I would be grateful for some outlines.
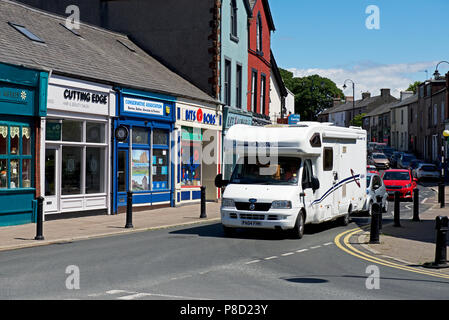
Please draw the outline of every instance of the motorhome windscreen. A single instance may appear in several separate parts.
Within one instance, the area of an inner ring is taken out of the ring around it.
[[[235,167],[232,175],[230,181],[231,184],[254,184],[277,185],[298,185],[299,170],[301,163],[301,159],[293,157],[278,157],[274,164],[271,158],[269,163],[263,164],[251,157],[244,157],[239,160]]]

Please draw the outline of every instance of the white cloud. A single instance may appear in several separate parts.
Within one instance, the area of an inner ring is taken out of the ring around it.
[[[336,83],[337,87],[343,90],[346,96],[352,96],[352,83],[348,80],[346,90],[343,89],[343,85],[346,79],[352,79],[355,83],[355,91],[356,99],[361,99],[361,92],[370,92],[372,96],[380,95],[380,89],[385,88],[391,89],[391,94],[399,99],[400,92],[406,90],[410,84],[418,80],[423,81],[426,77],[425,69],[428,71],[428,77],[430,78],[434,71],[437,61],[431,61],[429,62],[423,62],[383,65],[374,64],[369,62],[361,63],[351,68],[343,68],[321,69],[317,68],[303,69],[292,68],[288,69],[296,77],[302,77],[316,74],[330,79]]]

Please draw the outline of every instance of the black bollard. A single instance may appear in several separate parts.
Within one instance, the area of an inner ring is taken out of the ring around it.
[[[200,218],[207,218],[206,211],[206,187],[202,186],[201,189],[201,209]]]
[[[397,190],[394,194],[394,227],[399,227],[401,226],[400,221],[400,192],[398,191]]]
[[[434,268],[445,268],[449,267],[449,265],[447,262],[447,241],[448,221],[448,217],[438,216],[435,221],[436,235],[436,242],[435,261],[432,263],[428,263],[424,264],[425,267]]]
[[[444,183],[439,183],[438,190],[439,190],[439,194],[438,199],[439,197],[440,208],[444,208],[445,206],[445,187]]]
[[[128,191],[127,196],[127,204],[126,219],[126,223],[125,228],[133,228],[132,219],[132,215],[133,197],[133,193],[130,191]]]
[[[377,204],[378,203],[380,207],[379,216],[379,230],[380,234],[382,232],[383,222],[383,212],[382,201],[383,197],[381,196],[376,196],[377,200]]]
[[[37,200],[37,214],[36,231],[36,235],[35,240],[44,240],[43,233],[43,207],[44,197],[38,197]]]
[[[417,188],[416,187],[413,191],[413,217],[412,221],[420,222],[419,213],[419,189]]]
[[[379,221],[380,217],[381,207],[378,203],[373,203],[372,206],[371,224],[370,235],[370,239],[369,243],[374,244],[378,244],[380,243],[379,238]]]

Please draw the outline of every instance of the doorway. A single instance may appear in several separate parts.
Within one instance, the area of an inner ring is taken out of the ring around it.
[[[59,194],[59,182],[60,184],[59,177],[60,177],[59,170],[59,152],[60,148],[55,146],[47,146],[45,150],[45,191],[44,212],[46,213],[57,212],[59,208],[59,202],[58,204]]]

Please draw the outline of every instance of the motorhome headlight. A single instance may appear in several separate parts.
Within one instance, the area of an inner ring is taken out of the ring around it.
[[[235,203],[234,200],[230,199],[222,199],[222,207],[225,208],[233,208],[235,207]]]
[[[272,204],[271,208],[274,209],[290,209],[292,208],[292,204],[291,201],[281,200],[277,200],[279,201],[273,201]]]

